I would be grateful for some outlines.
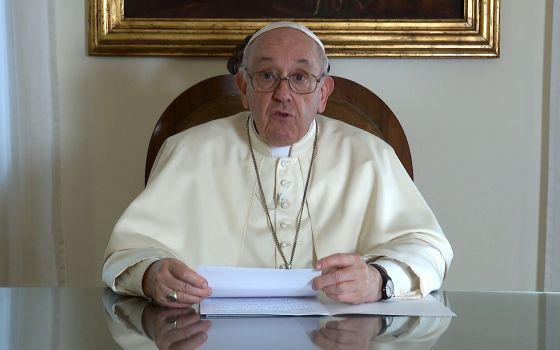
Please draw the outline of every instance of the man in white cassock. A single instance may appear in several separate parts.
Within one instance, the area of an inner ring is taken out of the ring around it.
[[[390,146],[370,133],[322,115],[334,86],[334,80],[327,75],[328,63],[323,44],[317,36],[303,25],[291,22],[275,22],[257,31],[245,47],[242,66],[236,78],[246,112],[191,128],[168,139],[160,151],[145,189],[131,204],[116,224],[105,253],[103,280],[116,293],[145,296],[164,306],[181,307],[199,302],[212,294],[212,286],[194,270],[200,265],[277,268],[315,268],[323,272],[313,280],[313,287],[335,300],[347,303],[372,302],[393,297],[423,296],[440,287],[454,254],[431,210],[418,191]]]

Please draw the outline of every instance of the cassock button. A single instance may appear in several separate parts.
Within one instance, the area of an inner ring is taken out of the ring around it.
[[[285,209],[290,207],[290,202],[286,200],[281,202],[281,206],[284,210]]]
[[[280,182],[281,186],[284,186],[285,187],[288,183],[286,179],[282,179]]]
[[[288,162],[286,160],[282,160],[280,163],[281,167],[285,168],[286,167]]]
[[[280,227],[284,229],[288,227],[289,225],[287,223],[283,222],[281,224],[280,222]]]

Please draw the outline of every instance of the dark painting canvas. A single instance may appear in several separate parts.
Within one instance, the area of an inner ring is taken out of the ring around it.
[[[125,18],[177,18],[192,19],[209,18],[232,19],[273,19],[282,18],[343,20],[344,19],[362,19],[366,20],[383,19],[462,19],[464,15],[464,0],[271,0],[267,1],[257,0],[143,0],[124,0]]]

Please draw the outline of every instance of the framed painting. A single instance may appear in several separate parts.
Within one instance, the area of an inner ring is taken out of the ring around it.
[[[89,0],[89,54],[94,55],[222,56],[229,56],[237,44],[268,22],[282,20],[294,20],[305,24],[321,38],[330,57],[477,57],[488,58],[499,57],[500,15],[500,0],[243,0]]]

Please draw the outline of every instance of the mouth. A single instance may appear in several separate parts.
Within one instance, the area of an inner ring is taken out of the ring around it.
[[[293,117],[293,114],[285,111],[276,111],[272,113],[271,116],[279,118],[286,118]]]

